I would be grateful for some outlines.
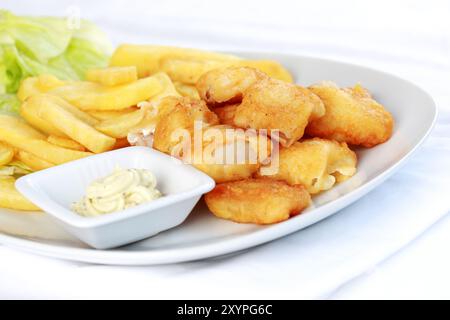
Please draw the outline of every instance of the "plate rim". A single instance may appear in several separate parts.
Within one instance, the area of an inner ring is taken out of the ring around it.
[[[159,250],[135,251],[128,251],[120,249],[108,250],[99,250],[91,248],[79,248],[62,246],[39,242],[35,241],[31,238],[10,235],[0,232],[0,244],[23,251],[59,259],[98,264],[125,265],[152,265],[178,263],[216,257],[236,252],[267,243],[301,230],[298,226],[303,224],[304,220],[310,220],[309,226],[330,216],[371,191],[400,169],[407,161],[422,145],[429,136],[435,126],[439,112],[437,107],[431,95],[414,82],[391,73],[366,66],[330,58],[317,57],[308,55],[289,53],[279,53],[268,51],[231,51],[238,55],[260,55],[264,54],[302,59],[310,59],[341,64],[346,66],[359,68],[371,72],[382,74],[406,83],[422,93],[430,102],[429,108],[433,115],[426,131],[409,151],[392,165],[377,176],[344,195],[315,209],[312,216],[308,212],[279,224],[272,225],[239,237],[185,248],[178,247]]]

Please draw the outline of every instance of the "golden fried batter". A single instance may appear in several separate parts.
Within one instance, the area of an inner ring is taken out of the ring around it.
[[[259,169],[260,165],[258,164],[211,164],[199,163],[194,165],[195,167],[205,173],[209,176],[214,179],[216,183],[226,182],[239,180],[252,177],[253,174]]]
[[[157,124],[155,129],[153,147],[160,151],[168,154],[172,154],[172,149],[180,143],[181,137],[175,139],[172,135],[177,129],[186,129],[193,137],[194,123],[196,120],[200,120],[204,123],[209,125],[218,124],[218,119],[215,113],[209,110],[204,101],[181,97],[169,97],[164,99],[162,105],[164,110],[161,110],[164,114]]]
[[[391,114],[380,104],[372,98],[370,94],[366,89],[359,85],[352,88],[339,88],[336,84],[327,82],[310,87],[310,90],[320,97],[325,104],[326,112],[325,116],[311,122],[305,131],[308,135],[331,139],[355,145],[360,145],[366,147],[372,147],[388,140],[392,134],[394,120]]]
[[[216,114],[218,117],[221,124],[228,125],[234,125],[234,117],[236,109],[238,105],[236,104],[231,104],[233,105],[228,105],[221,107],[214,108],[213,110]]]
[[[212,191],[205,195],[205,200],[207,205],[211,212],[218,217],[241,223],[270,224],[280,222],[298,214],[304,209],[310,205],[311,199],[309,194],[302,185],[289,186],[286,182],[269,179],[259,178],[261,179],[250,179],[219,184]]]
[[[245,67],[229,67],[227,68],[223,68],[215,69],[204,74],[202,76],[197,83],[197,89],[201,98],[210,106],[216,106],[225,103],[238,103],[242,100],[243,92],[249,87],[256,82],[269,77],[266,74],[253,68]]]
[[[240,180],[251,177],[259,168],[262,161],[269,157],[272,147],[270,139],[264,135],[259,135],[255,132],[245,132],[241,129],[237,130],[230,126],[219,125],[207,127],[203,129],[202,138],[202,149],[192,145],[192,155],[191,160],[183,159],[193,164],[197,168],[210,176],[218,183],[230,181]]]
[[[305,128],[311,118],[315,119],[324,114],[325,109],[321,100],[308,90],[299,86],[288,83],[278,80],[268,78],[257,82],[246,90],[242,102],[236,109],[234,120],[234,124],[239,127],[260,129],[279,130],[280,143],[284,146],[289,146],[303,136]]]
[[[285,181],[292,185],[300,184],[304,185],[311,194],[330,189],[336,182],[340,182],[352,176],[356,171],[357,158],[355,153],[349,149],[345,142],[340,143],[335,141],[316,138],[303,140],[302,142],[296,142],[291,146],[287,148],[281,148],[279,154],[279,168],[278,173],[267,177],[274,179],[280,179]]]
[[[309,122],[313,121],[320,118],[324,116],[326,110],[324,104],[320,98],[320,97],[315,94],[310,90],[306,88],[300,87],[302,86],[297,85],[298,89],[300,90],[307,96],[310,101],[314,106],[311,112],[310,119],[309,117]]]

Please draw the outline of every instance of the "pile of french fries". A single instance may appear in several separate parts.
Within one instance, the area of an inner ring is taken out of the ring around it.
[[[0,114],[0,207],[18,210],[39,210],[20,194],[14,187],[14,172],[1,175],[2,169],[18,165],[26,168],[24,172],[33,172],[78,159],[129,145],[127,139],[128,134],[157,125],[159,101],[168,96],[186,96],[198,98],[195,84],[202,74],[214,68],[233,66],[249,66],[257,68],[276,78],[291,82],[291,75],[277,62],[266,60],[245,60],[232,55],[208,52],[198,50],[156,46],[122,45],[113,53],[109,68],[88,70],[85,81],[63,81],[51,75],[42,75],[25,79],[16,94],[21,102],[20,117]]]
[[[291,74],[278,62],[271,60],[247,60],[233,55],[192,49],[179,48],[166,46],[138,45],[123,44],[116,49],[110,61],[110,66],[136,66],[139,77],[145,77],[159,72],[163,72],[167,74],[180,94],[194,98],[199,98],[195,85],[200,77],[205,73],[213,69],[234,66],[246,66],[261,70],[273,78],[289,82],[293,81]]]

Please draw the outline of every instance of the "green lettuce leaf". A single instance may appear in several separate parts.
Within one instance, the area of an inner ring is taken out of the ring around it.
[[[4,31],[14,39],[14,43],[21,52],[41,63],[45,63],[50,59],[63,53],[69,44],[72,36],[72,32],[68,27],[64,19],[55,18],[27,17],[22,17],[16,16],[11,13],[3,10],[0,14],[0,29]]]
[[[11,94],[0,94],[0,114],[16,115],[19,113],[20,103],[20,102],[16,96],[17,95]]]
[[[21,17],[4,10],[0,10],[0,95],[16,93],[22,80],[27,77],[42,74],[51,74],[63,80],[76,80],[83,79],[87,69],[107,66],[112,49],[111,45],[104,33],[92,23],[84,20],[80,20],[80,28],[76,29],[69,28],[66,19],[50,17]],[[1,96],[0,101],[0,112],[4,109],[9,112],[15,110],[16,104],[10,96]]]

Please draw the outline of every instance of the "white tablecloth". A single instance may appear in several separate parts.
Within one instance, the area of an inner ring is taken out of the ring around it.
[[[261,1],[166,1],[162,2],[138,1],[4,1],[2,6],[21,14],[65,15],[69,5],[79,6],[82,16],[94,20],[106,30],[115,43],[127,42],[158,43],[226,50],[260,50],[299,53],[334,58],[379,68],[412,80],[431,93],[440,109],[440,117],[435,130],[426,143],[401,171],[361,200],[328,219],[293,235],[234,256],[183,264],[147,267],[122,267],[90,265],[50,259],[20,252],[0,245],[0,298],[325,298],[355,298],[450,297],[450,278],[445,267],[450,264],[450,254],[447,248],[449,238],[450,218],[444,218],[450,207],[448,192],[450,185],[450,95],[449,91],[450,69],[450,1],[402,1]]]

